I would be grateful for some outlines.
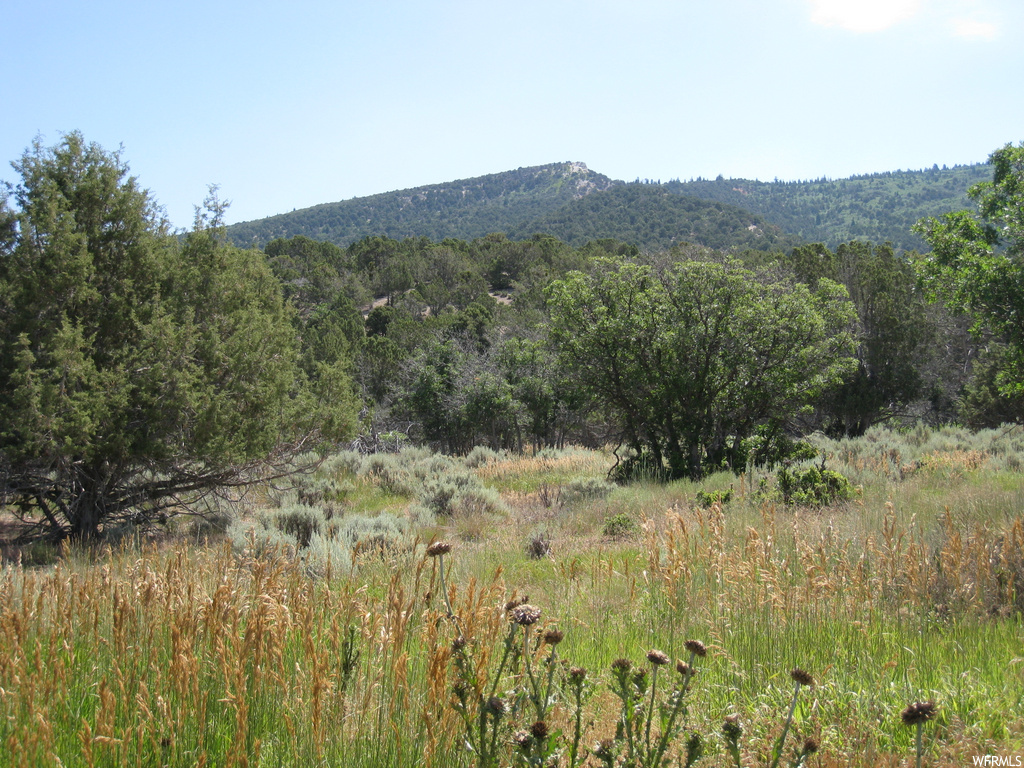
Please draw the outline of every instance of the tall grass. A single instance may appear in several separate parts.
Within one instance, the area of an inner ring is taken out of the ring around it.
[[[577,741],[576,764],[601,765],[595,746],[614,737],[621,716],[611,664],[621,658],[640,664],[657,648],[684,660],[686,639],[703,638],[709,651],[688,691],[679,739],[665,740],[665,755],[685,760],[688,734],[702,735],[703,765],[734,765],[722,721],[736,714],[743,734],[735,743],[742,765],[770,764],[780,743],[780,765],[794,762],[809,738],[821,749],[804,757],[810,765],[899,765],[912,759],[917,734],[899,719],[908,702],[935,700],[939,715],[922,732],[927,765],[969,765],[972,755],[1024,751],[1024,521],[1017,461],[1024,448],[1013,434],[874,430],[862,441],[822,442],[830,468],[848,473],[861,490],[855,501],[820,509],[779,506],[724,475],[699,486],[686,483],[565,496],[566,502],[545,507],[537,490],[599,481],[610,462],[603,454],[578,451],[536,457],[476,456],[473,474],[505,497],[473,536],[465,521],[480,513],[462,508],[419,529],[424,536],[444,532],[454,546],[443,558],[429,558],[411,530],[407,547],[368,551],[314,572],[288,547],[193,546],[186,539],[103,551],[65,550],[53,567],[5,566],[0,581],[0,766],[137,766],[469,765],[455,687],[457,637],[471,641],[478,678],[509,703],[547,658],[540,644],[530,664],[496,666],[510,626],[506,606],[525,597],[543,611],[535,637],[556,626],[563,635],[557,657],[588,673],[585,712],[577,717],[570,688],[544,710],[565,760]],[[379,497],[381,472],[408,483],[412,465],[427,467],[438,484],[470,468],[417,455],[407,465],[336,460],[327,474],[336,491],[335,523],[360,508],[363,493]],[[530,726],[510,709],[501,718],[496,765],[539,752],[514,741]],[[542,518],[552,542],[549,555],[531,559],[522,548],[522,524]],[[613,539],[601,535],[605,519],[620,512],[638,521],[639,536]],[[700,488],[722,489],[736,482],[732,502],[701,508],[693,502]],[[643,743],[648,755],[661,754],[658,721],[647,712]],[[408,518],[419,497],[414,489],[379,511]],[[811,671],[818,685],[794,698],[790,669]],[[671,693],[671,685],[660,683],[643,701]],[[782,737],[789,706],[793,721]]]

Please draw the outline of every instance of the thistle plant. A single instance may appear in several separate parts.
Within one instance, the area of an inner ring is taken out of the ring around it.
[[[584,706],[586,702],[594,692],[594,687],[589,679],[587,670],[581,667],[571,667],[564,677],[563,686],[566,699],[571,701],[573,730],[573,737],[569,749],[569,757],[568,768],[576,768],[580,755],[580,746],[583,735],[583,728]]]
[[[804,686],[813,687],[815,682],[812,676],[801,668],[795,668],[789,673],[794,683],[794,691],[784,728],[773,750],[771,768],[777,768],[781,757],[785,741],[789,731],[799,696],[800,689]]]
[[[733,714],[726,717],[721,730],[726,742],[726,746],[732,758],[736,768],[741,768],[741,759],[739,743],[742,736],[743,730],[738,715]]]
[[[666,753],[681,730],[680,716],[686,712],[685,698],[695,671],[696,658],[706,656],[706,647],[698,641],[690,640],[685,644],[690,653],[688,662],[677,662],[678,677],[670,694],[660,704],[657,697],[658,679],[661,668],[670,664],[669,656],[656,648],[648,652],[647,658],[653,667],[648,681],[647,669],[634,669],[628,659],[620,659],[612,663],[612,690],[621,702],[621,713],[614,742],[595,749],[594,754],[607,765],[613,765],[620,749],[624,749],[624,767],[629,768],[659,768],[664,764]],[[702,751],[702,743],[691,740],[687,750],[689,759],[695,762]],[[652,739],[652,728],[656,715],[658,719],[659,733],[656,739]]]
[[[922,736],[924,723],[934,718],[937,713],[937,707],[934,701],[929,701],[911,703],[901,714],[901,718],[906,725],[916,728],[916,767],[921,768],[923,751]]]

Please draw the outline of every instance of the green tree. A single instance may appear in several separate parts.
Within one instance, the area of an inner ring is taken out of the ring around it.
[[[826,430],[834,434],[856,436],[864,433],[870,426],[903,413],[922,394],[923,380],[921,373],[935,330],[910,262],[895,254],[890,245],[875,246],[855,241],[839,246],[834,255],[820,244],[795,249],[788,261],[800,279],[814,286],[820,277],[835,279],[846,287],[857,313],[858,327],[857,368],[837,386],[826,393],[821,404],[826,420]]]
[[[968,194],[977,204],[977,210],[948,213],[941,217],[922,219],[914,229],[931,245],[932,251],[916,260],[915,265],[931,297],[945,302],[951,309],[968,313],[975,321],[975,330],[992,332],[1006,345],[1002,352],[1003,369],[995,379],[1002,395],[1013,397],[1024,393],[1024,243],[1024,143],[1017,147],[1008,144],[992,154],[993,180],[975,185]]]
[[[671,478],[699,478],[715,467],[742,465],[742,441],[764,425],[782,425],[850,370],[853,344],[847,328],[852,318],[846,291],[831,281],[821,280],[815,293],[803,285],[756,274],[730,263],[682,262],[659,270],[623,260],[599,260],[592,275],[574,271],[548,288],[552,341],[562,362],[579,383],[618,419],[623,440],[652,473]]]
[[[250,483],[312,441],[318,426],[324,437],[340,437],[353,429],[354,404],[350,385],[334,376],[315,382],[303,374],[289,308],[261,253],[227,246],[220,225],[224,206],[212,197],[183,242],[172,236],[147,192],[140,189],[118,154],[110,154],[71,132],[56,147],[44,148],[39,140],[13,165],[21,177],[11,210],[3,201],[0,255],[0,321],[5,331],[0,343],[0,494],[3,502],[42,516],[55,537],[94,538],[108,525],[126,521],[147,522],[191,505],[205,494]]]

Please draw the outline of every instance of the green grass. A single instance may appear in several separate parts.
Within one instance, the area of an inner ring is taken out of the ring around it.
[[[504,509],[465,510],[420,521],[405,547],[361,553],[329,576],[283,555],[258,558],[226,541],[195,548],[187,537],[141,548],[126,546],[103,553],[69,551],[53,566],[6,566],[0,576],[0,766],[164,765],[169,766],[468,765],[452,703],[451,643],[460,630],[445,615],[435,559],[423,558],[423,541],[441,537],[454,546],[445,560],[456,613],[485,671],[508,626],[501,607],[514,593],[542,609],[541,626],[556,626],[566,634],[558,656],[588,669],[597,691],[587,705],[585,747],[614,734],[618,709],[609,687],[611,663],[624,656],[640,667],[652,647],[682,659],[684,641],[698,638],[710,647],[695,681],[686,726],[706,736],[710,757],[698,765],[726,765],[720,727],[730,712],[741,716],[744,765],[767,764],[793,690],[788,671],[798,666],[815,675],[817,687],[802,691],[782,765],[802,738],[815,737],[822,746],[810,765],[904,765],[913,752],[913,733],[898,717],[909,702],[934,698],[941,710],[925,732],[926,760],[932,765],[965,765],[975,755],[1024,751],[1024,483],[1014,466],[1024,447],[1011,433],[873,430],[863,439],[829,446],[829,467],[851,475],[864,488],[854,501],[820,509],[790,507],[759,497],[749,481],[721,473],[701,483],[641,484],[596,498],[542,497],[540,490],[603,477],[612,461],[605,453],[572,450],[535,457],[493,456],[472,470],[481,483],[503,489]],[[339,514],[411,514],[413,497],[386,491],[362,470],[336,470],[350,484]],[[355,627],[359,662],[344,692],[340,659],[349,627]],[[601,534],[607,519],[619,513],[638,522],[637,535],[614,540]],[[732,501],[703,510],[694,505],[696,493],[733,487]],[[552,543],[549,556],[530,558],[524,544],[539,531]],[[503,725],[506,739],[527,723],[517,715]],[[438,462],[439,477],[466,469],[457,462]],[[551,714],[556,726],[570,725],[564,703]],[[510,674],[498,689],[515,690],[523,680]],[[511,741],[500,764],[511,764]]]

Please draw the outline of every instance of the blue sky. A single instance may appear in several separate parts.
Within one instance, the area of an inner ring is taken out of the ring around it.
[[[616,179],[726,177],[801,179],[984,161],[1000,145],[1024,141],[1024,2],[1008,0],[521,0],[517,2],[385,0],[277,3],[194,0],[159,4],[117,0],[6,0],[0,32],[3,116],[0,120],[0,157],[15,161],[38,134],[49,145],[73,129],[111,150],[121,146],[133,172],[165,207],[174,226],[187,227],[211,183],[231,202],[228,222],[248,220],[320,203],[571,159]],[[5,162],[0,178],[16,182],[16,174]]]

